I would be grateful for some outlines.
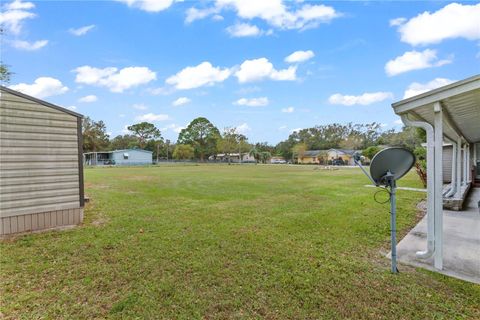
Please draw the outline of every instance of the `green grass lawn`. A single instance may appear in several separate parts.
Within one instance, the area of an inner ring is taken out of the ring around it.
[[[0,301],[3,317],[9,319],[90,319],[94,318],[237,319],[265,318],[270,319],[449,319],[480,319],[480,286],[400,264],[400,274],[394,275],[389,272],[390,261],[383,257],[389,246],[389,223],[388,204],[380,205],[372,200],[375,189],[362,187],[369,182],[358,169],[344,169],[335,171],[315,170],[313,166],[227,165],[167,165],[159,167],[86,169],[86,193],[91,199],[85,211],[83,226],[69,230],[21,236],[1,243]],[[415,205],[424,197],[423,193],[399,190],[398,195],[398,226],[400,234],[405,234],[419,220]],[[412,172],[401,181],[402,186],[422,187]]]

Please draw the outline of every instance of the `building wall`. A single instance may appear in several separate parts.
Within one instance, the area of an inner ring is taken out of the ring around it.
[[[124,150],[116,152],[113,152],[112,157],[116,165],[143,165],[152,164],[153,158],[152,153],[143,151],[133,150]],[[128,153],[128,159],[124,159],[124,153]]]
[[[45,212],[74,209],[80,209],[79,139],[77,130],[78,120],[76,116],[51,108],[30,100],[2,91],[0,106],[0,200],[0,234],[8,233],[12,230],[19,232],[19,228],[10,228],[12,221],[30,219],[25,217]],[[26,232],[32,224],[27,222],[27,227],[21,230]]]
[[[335,150],[331,150],[329,151],[328,152],[328,160],[331,160],[341,158],[346,164],[350,165],[354,165],[353,157],[351,155],[347,154],[341,153]]]
[[[298,159],[298,162],[302,164],[318,164],[319,162],[319,161],[318,157],[313,157],[305,156]]]

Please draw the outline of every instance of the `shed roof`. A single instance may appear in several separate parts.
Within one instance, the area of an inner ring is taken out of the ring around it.
[[[352,155],[359,150],[347,149],[337,149],[333,148],[328,150],[329,151],[334,150],[340,153],[351,155]]]
[[[328,150],[308,150],[304,152],[303,156],[310,157],[315,157],[319,155],[320,153],[325,152]]]
[[[112,153],[127,152],[136,151],[148,153],[153,153],[152,151],[141,149],[135,149],[131,148],[133,149],[122,149],[118,150],[104,151],[88,152],[83,154],[103,153]]]
[[[83,115],[70,110],[53,104],[48,102],[17,91],[0,85],[0,91],[6,92],[13,95],[32,101],[37,103],[57,110],[74,116],[79,118],[83,118]]]
[[[471,77],[439,88],[392,104],[395,113],[399,115],[410,115],[412,119],[417,120],[426,121],[433,125],[434,115],[433,106],[436,101],[441,103],[444,115],[444,135],[451,140],[455,140],[460,136],[472,143],[480,141],[480,75],[476,75]]]

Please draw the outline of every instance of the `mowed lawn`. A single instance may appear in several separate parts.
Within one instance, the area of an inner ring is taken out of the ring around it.
[[[95,318],[180,319],[450,319],[480,319],[480,286],[400,264],[400,275],[389,274],[389,261],[383,256],[389,250],[389,206],[372,201],[376,189],[363,187],[369,180],[357,169],[315,170],[313,166],[259,165],[164,165],[159,167],[86,169],[86,193],[91,199],[85,211],[85,221],[81,227],[59,232],[55,231],[18,237],[1,242],[1,314],[7,319],[91,319]],[[419,220],[416,205],[425,194],[411,191],[398,191],[398,225],[400,234],[404,234]],[[410,173],[399,185],[419,187],[420,183],[414,173]]]

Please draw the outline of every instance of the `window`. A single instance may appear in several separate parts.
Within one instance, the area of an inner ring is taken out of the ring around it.
[[[124,160],[128,160],[129,158],[129,154],[127,153],[123,153],[123,158]]]

